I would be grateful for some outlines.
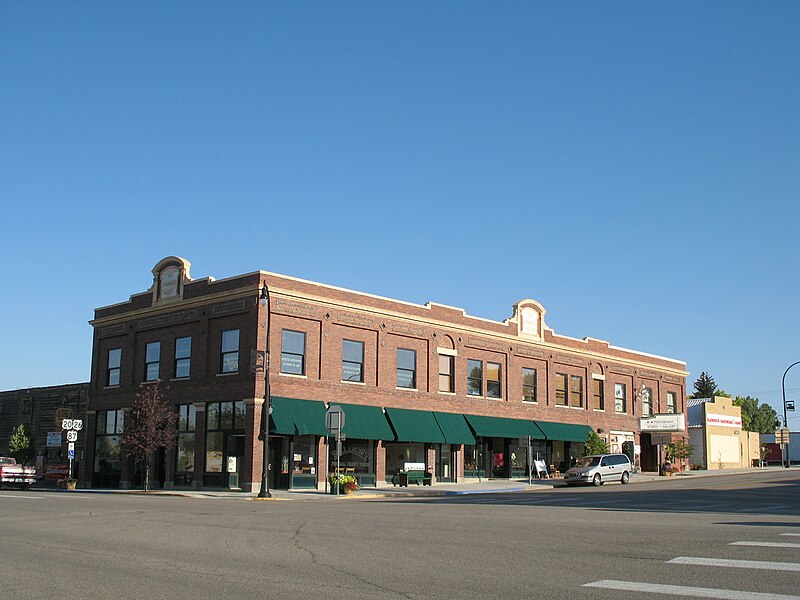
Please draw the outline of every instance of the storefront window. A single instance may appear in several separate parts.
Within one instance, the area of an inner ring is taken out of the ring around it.
[[[344,472],[360,474],[370,474],[374,473],[373,458],[373,442],[364,440],[347,440],[342,443],[342,452],[338,462],[340,469]],[[337,465],[337,458],[336,445],[334,441],[330,446],[329,459],[329,472],[335,472]]]
[[[206,436],[206,462],[205,471],[211,473],[221,473],[223,460],[223,433],[219,431],[214,432],[208,432]]]
[[[122,410],[111,410],[107,411],[98,411],[96,427],[94,477],[95,485],[102,487],[113,487],[118,485],[121,472],[120,447],[121,437],[124,427],[124,414]]]
[[[191,483],[194,470],[195,448],[196,409],[194,404],[187,404],[178,406],[178,433],[176,453],[176,464],[175,483],[178,485],[188,485]]]
[[[304,474],[309,475],[316,474],[316,449],[315,436],[310,435],[304,436],[295,436],[293,443],[293,474]]]
[[[406,463],[413,463],[425,465],[426,461],[425,445],[422,443],[390,443],[386,442],[386,473],[387,479],[401,470],[406,470]]]
[[[491,446],[492,448],[492,476],[502,478],[508,477],[507,464],[507,456],[505,450],[505,438],[493,438]]]
[[[528,473],[527,454],[527,440],[525,444],[520,444],[519,440],[510,440],[509,455],[511,467],[511,478],[523,477],[527,477]]]
[[[485,462],[485,446],[480,442],[475,445],[465,445],[464,450],[465,477],[485,477],[485,472],[484,468]]]

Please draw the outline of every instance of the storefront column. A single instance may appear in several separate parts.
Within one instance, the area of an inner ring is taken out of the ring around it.
[[[464,482],[464,462],[465,446],[463,445],[454,445],[451,447],[455,450],[454,465],[454,483],[460,483]]]
[[[85,432],[92,432],[86,436],[81,464],[81,471],[78,478],[80,488],[90,488],[92,484],[92,479],[94,470],[94,466],[96,426],[96,410],[88,410],[86,413],[86,419]]]
[[[242,480],[239,484],[243,492],[251,492],[260,490],[263,459],[263,451],[262,442],[259,438],[262,426],[261,419],[264,402],[264,398],[249,398],[244,400],[245,408],[245,445],[242,472]]]
[[[125,449],[121,445],[120,455],[121,471],[119,489],[131,489],[133,477],[134,477],[133,460]],[[130,408],[123,409],[124,423],[128,423],[131,412]]]
[[[430,472],[432,476],[431,482],[432,484],[436,483],[436,447],[431,444],[426,444],[426,471]]]
[[[196,490],[203,488],[203,473],[205,462],[205,458],[204,454],[205,450],[206,418],[206,404],[203,402],[194,403],[196,412],[195,429],[195,450],[193,472],[191,487]]]
[[[177,454],[175,446],[165,448],[164,452],[165,470],[165,479],[163,485],[163,490],[174,489],[174,483],[176,466]]]
[[[386,472],[386,449],[384,445],[384,442],[380,440],[376,442],[375,457],[375,481],[376,487],[386,486],[385,476]]]
[[[328,475],[329,454],[328,456],[329,447],[325,442],[325,436],[319,436],[317,444],[317,486],[316,484],[317,490],[324,491],[325,489],[325,485]]]

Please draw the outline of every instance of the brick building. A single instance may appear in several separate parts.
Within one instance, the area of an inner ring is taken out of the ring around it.
[[[26,423],[30,425],[36,449],[36,467],[39,475],[55,479],[66,477],[68,473],[68,442],[61,428],[62,418],[85,418],[88,401],[89,383],[78,383],[52,386],[0,391],[0,454],[5,455],[9,448],[9,441],[13,431],[19,424]],[[87,432],[82,430],[78,432],[75,444],[75,460],[73,466],[75,474],[80,469]]]
[[[346,419],[339,468],[355,474],[363,485],[383,485],[409,463],[423,463],[437,481],[459,481],[471,477],[519,477],[527,474],[526,436],[531,436],[535,455],[560,469],[580,454],[589,431],[594,430],[616,450],[630,453],[644,468],[655,467],[656,455],[648,434],[639,433],[639,417],[660,412],[685,411],[686,369],[680,361],[619,348],[601,340],[561,337],[545,324],[545,308],[531,299],[516,303],[511,318],[501,322],[469,316],[461,309],[431,303],[419,305],[261,271],[223,279],[192,279],[188,260],[168,256],[153,268],[153,286],[127,301],[95,310],[86,464],[83,485],[130,486],[138,483],[138,469],[117,446],[125,417],[139,386],[161,379],[167,386],[165,396],[179,414],[178,446],[156,457],[154,471],[157,485],[172,487],[257,489],[262,469],[262,446],[258,438],[265,389],[264,356],[269,346],[271,488],[322,487],[336,458],[335,444],[326,444],[324,414],[330,404],[342,405]],[[270,303],[258,301],[266,282]]]

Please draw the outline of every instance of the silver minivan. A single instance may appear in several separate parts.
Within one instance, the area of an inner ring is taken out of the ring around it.
[[[629,482],[632,471],[632,467],[629,457],[624,454],[599,454],[578,458],[576,465],[565,472],[564,480],[567,485],[574,485],[582,483],[590,483],[597,486],[601,485],[607,481],[620,481],[623,485]]]

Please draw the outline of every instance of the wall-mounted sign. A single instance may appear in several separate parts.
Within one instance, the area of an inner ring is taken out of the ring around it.
[[[685,417],[683,413],[664,413],[657,414],[647,418],[640,418],[640,432],[681,432],[685,431]]]
[[[741,429],[742,427],[742,421],[741,417],[730,415],[725,415],[706,413],[706,426],[727,427]]]
[[[62,431],[56,432],[47,432],[47,447],[60,447],[62,443]]]

